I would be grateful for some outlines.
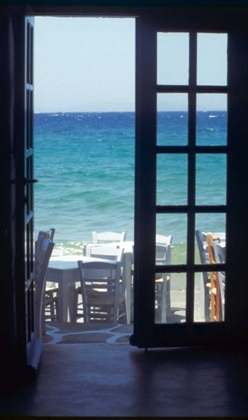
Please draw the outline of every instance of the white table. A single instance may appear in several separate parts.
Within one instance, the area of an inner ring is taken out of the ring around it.
[[[67,322],[72,320],[73,306],[73,296],[75,289],[75,284],[80,281],[77,260],[92,261],[107,261],[102,259],[77,255],[68,255],[54,258],[50,260],[48,270],[47,268],[46,282],[58,283],[58,322]]]

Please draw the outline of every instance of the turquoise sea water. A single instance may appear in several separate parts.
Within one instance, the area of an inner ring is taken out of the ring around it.
[[[64,244],[68,251],[81,252],[83,243],[91,242],[92,231],[127,231],[127,240],[133,240],[134,214],[134,141],[135,119],[134,113],[122,112],[124,113],[83,113],[35,114],[34,119],[35,141],[35,176],[39,181],[35,188],[35,232],[52,227],[56,229],[55,242]],[[187,155],[181,154],[167,156],[159,155],[157,162],[157,204],[186,204],[187,196]],[[225,191],[226,161],[224,155],[201,155],[196,157],[196,196],[197,204],[225,204]],[[197,145],[226,145],[226,129],[227,117],[224,111],[215,112],[197,112]],[[159,112],[157,127],[158,145],[187,145],[187,112]],[[186,241],[186,215],[174,214],[172,215],[158,215],[157,220],[157,233],[164,235],[172,234],[175,246],[174,259],[184,262],[184,245]],[[199,215],[196,220],[196,227],[202,230],[216,232],[225,230],[225,221],[223,215]]]

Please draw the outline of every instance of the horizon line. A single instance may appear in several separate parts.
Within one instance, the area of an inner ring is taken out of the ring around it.
[[[135,113],[135,111],[41,111],[39,112],[34,112],[34,114],[67,114],[86,113],[96,114],[103,113]],[[189,113],[189,111],[185,110],[161,110],[156,112],[180,112]],[[219,109],[217,110],[199,110],[195,112],[227,112],[227,110],[223,110]]]

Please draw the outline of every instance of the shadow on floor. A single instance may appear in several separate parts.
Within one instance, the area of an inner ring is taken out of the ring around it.
[[[153,416],[158,417],[178,416],[183,417],[221,416],[228,417],[248,415],[247,383],[248,372],[247,355],[243,353],[217,352],[202,349],[149,349],[147,353],[142,349],[135,348],[125,343],[109,345],[105,343],[86,343],[63,346],[44,345],[40,371],[34,386],[22,390],[10,396],[6,396],[1,400],[1,415],[36,416],[83,417],[90,416],[101,417],[105,416],[118,417],[124,416],[141,417]]]

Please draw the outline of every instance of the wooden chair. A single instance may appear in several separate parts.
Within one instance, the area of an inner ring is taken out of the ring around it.
[[[106,243],[111,242],[124,242],[126,237],[126,232],[119,233],[113,232],[104,232],[98,233],[100,232],[93,231],[92,234],[92,239],[94,244]]]
[[[224,321],[225,313],[225,273],[221,271],[218,271],[217,273],[219,284],[220,293],[221,311],[221,318],[220,320]],[[225,251],[221,245],[221,244],[216,241],[213,241],[213,245],[216,263],[220,263],[221,264],[225,263]]]
[[[35,265],[35,331],[37,338],[42,339],[42,323],[44,311],[44,299],[45,283],[46,273],[50,258],[54,247],[54,243],[47,237],[43,236],[39,241],[39,247],[38,243],[36,248]]]
[[[91,247],[87,248],[87,256],[96,258],[116,261],[120,263],[120,293],[123,293],[122,273],[123,267],[123,248],[120,249],[115,247],[96,245],[97,246],[92,245]],[[73,315],[72,317],[74,321],[84,316],[83,305],[83,299],[81,299],[82,294],[82,290],[81,286],[75,289],[75,293],[73,307]],[[123,307],[123,317],[125,311]]]
[[[120,316],[119,309],[120,305],[122,305],[124,301],[124,296],[120,294],[119,282],[120,276],[120,263],[116,261],[107,261],[102,262],[101,261],[89,262],[78,261],[79,272],[81,284],[81,288],[83,300],[84,316],[84,322],[88,323],[93,322],[100,322],[117,323]]]
[[[222,314],[221,295],[219,277],[217,272],[214,272],[210,271],[211,296],[210,307],[210,321],[217,321],[217,322],[222,320]],[[220,239],[212,234],[213,233],[207,233],[206,237],[209,260],[210,264],[214,264],[217,263],[214,250],[214,242],[220,242]]]

